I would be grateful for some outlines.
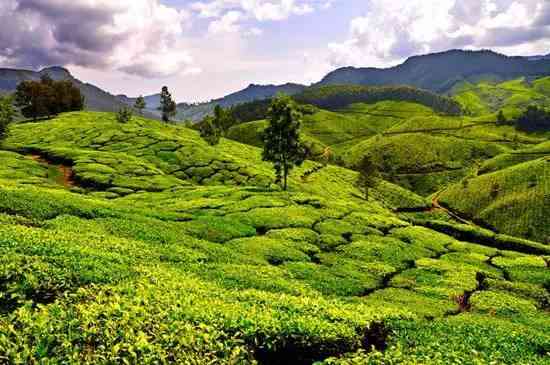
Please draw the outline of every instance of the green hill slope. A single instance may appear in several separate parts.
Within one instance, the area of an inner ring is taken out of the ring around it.
[[[504,233],[531,238],[540,241],[548,241],[550,237],[550,217],[547,212],[550,205],[550,158],[547,156],[522,163],[474,178],[468,180],[466,184],[455,184],[444,191],[440,196],[440,201],[455,210],[462,212],[487,223]]]
[[[283,192],[270,185],[273,178],[270,166],[260,160],[260,150],[226,139],[214,148],[203,142],[195,131],[138,118],[125,125],[116,123],[113,115],[102,113],[69,113],[47,122],[14,125],[0,157],[0,192],[0,354],[7,363],[156,363],[311,364],[317,361],[333,364],[417,362],[435,364],[487,362],[545,364],[550,345],[548,310],[548,246],[506,238],[502,248],[461,241],[394,214],[396,208],[428,209],[427,203],[415,194],[383,181],[368,202],[353,185],[357,173],[330,165],[303,179],[303,173],[317,164],[309,162],[292,173],[290,192]]]

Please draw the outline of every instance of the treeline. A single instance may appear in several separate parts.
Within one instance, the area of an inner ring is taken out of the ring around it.
[[[19,84],[14,95],[14,104],[19,108],[22,115],[27,118],[31,118],[35,120],[40,117],[49,117],[64,112],[83,110],[85,104],[85,100],[80,91],[72,82],[67,80],[55,81],[45,74],[39,81],[24,81]]]
[[[461,104],[450,98],[438,95],[429,91],[407,86],[392,86],[376,87],[352,85],[331,85],[329,86],[312,87],[306,90],[302,93],[294,96],[294,99],[301,104],[310,104],[324,109],[335,110],[343,108],[354,103],[374,103],[387,100],[398,101],[412,102],[424,105],[431,108],[436,112],[448,115],[457,116],[462,114]]]

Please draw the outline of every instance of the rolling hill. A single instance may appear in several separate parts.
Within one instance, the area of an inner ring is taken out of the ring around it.
[[[37,72],[28,70],[6,69],[0,69],[0,92],[9,93],[13,93],[19,83],[26,80],[39,80],[43,74],[48,74],[53,80],[69,80],[78,87],[85,98],[86,106],[88,109],[96,111],[116,111],[124,105],[117,97],[91,84],[83,82],[73,77],[67,69],[60,67],[50,67]]]
[[[504,81],[521,77],[537,77],[550,75],[550,60],[543,58],[533,60],[523,57],[509,57],[490,51],[471,51],[453,50],[440,53],[411,57],[402,64],[387,69],[346,67],[334,71],[325,76],[318,85],[352,84],[361,85],[408,85],[440,93],[447,93],[458,83],[467,81],[475,83],[481,80]]]
[[[460,224],[443,210],[435,211],[424,198],[382,180],[368,202],[354,184],[358,173],[341,167],[307,162],[291,174],[291,190],[285,193],[273,185],[273,168],[261,160],[261,149],[225,139],[210,147],[194,130],[136,117],[126,124],[117,123],[112,113],[76,112],[38,123],[15,124],[0,153],[0,211],[0,354],[9,363],[109,363],[126,362],[155,363],[311,364],[458,363],[546,364],[550,347],[548,305],[550,246]],[[314,174],[304,173],[319,166]]]

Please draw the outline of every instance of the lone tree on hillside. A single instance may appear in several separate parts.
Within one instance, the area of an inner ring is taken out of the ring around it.
[[[9,124],[13,121],[15,115],[15,111],[12,104],[13,101],[11,97],[0,97],[0,143],[4,139],[7,133]]]
[[[145,110],[146,106],[146,102],[143,96],[140,95],[136,100],[134,106],[134,108],[138,110],[139,114],[141,115],[144,108]]]
[[[162,114],[162,121],[169,122],[171,118],[175,116],[176,112],[176,104],[166,86],[162,88],[160,99],[160,107]]]
[[[305,151],[303,146],[300,141],[300,122],[301,116],[291,98],[285,95],[278,95],[272,102],[268,112],[269,125],[264,131],[262,137],[264,144],[262,159],[273,163],[278,183],[282,182],[284,190],[287,190],[287,176],[294,166],[298,166],[302,164],[305,158]]]
[[[216,124],[215,118],[211,116],[207,116],[200,122],[200,135],[208,144],[213,146],[218,144],[221,138],[222,133],[220,129]]]
[[[220,105],[216,105],[214,111],[214,123],[219,130],[221,131],[222,135],[225,135],[231,126],[235,125],[235,120],[232,115],[230,110],[222,108]]]
[[[359,173],[359,175],[356,182],[359,188],[364,191],[366,200],[369,201],[369,190],[376,187],[380,174],[377,166],[370,155],[365,155],[360,162],[356,168]]]
[[[15,94],[15,105],[20,108],[24,117],[31,118],[35,120],[39,117],[50,116],[65,112],[82,110],[84,107],[84,98],[81,94],[80,90],[68,80],[56,81],[52,80],[48,75],[43,75],[40,81],[23,81],[17,86]]]
[[[125,106],[118,110],[118,111],[116,115],[116,118],[118,122],[124,124],[130,122],[131,119],[133,114],[131,108]]]

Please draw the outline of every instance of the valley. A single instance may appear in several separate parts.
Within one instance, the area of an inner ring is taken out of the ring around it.
[[[206,117],[198,124],[161,121],[136,113],[127,120],[110,111],[83,110],[64,112],[34,121],[12,122],[0,148],[0,363],[13,364],[312,364],[335,365],[380,364],[550,364],[550,130],[524,131],[515,124],[529,105],[548,109],[550,93],[549,75],[534,76],[535,68],[524,75],[463,79],[442,92],[439,78],[428,91],[406,86],[329,85],[341,80],[338,71],[310,88],[288,83],[289,99],[275,97],[278,87],[264,87],[260,98],[252,97],[258,87],[221,111],[254,116],[248,120],[235,119],[216,139],[208,139],[203,125],[215,125]],[[288,190],[282,189],[277,164],[266,160],[265,130],[278,120],[268,108],[285,101],[283,117],[299,119],[298,137],[308,155],[288,173]],[[377,170],[367,190],[358,182],[365,156]],[[132,98],[117,96],[118,103],[136,103]]]

